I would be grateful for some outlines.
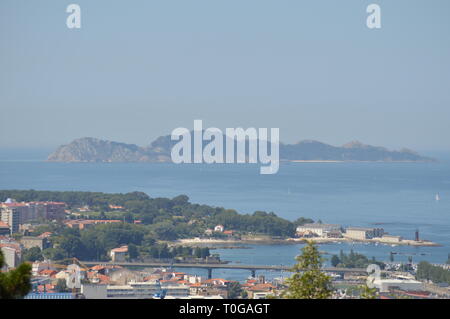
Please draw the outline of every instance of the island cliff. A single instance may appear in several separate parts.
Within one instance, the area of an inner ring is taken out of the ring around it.
[[[51,162],[171,162],[170,152],[172,147],[176,142],[171,140],[170,135],[159,137],[148,146],[143,147],[133,144],[129,144],[103,140],[87,137],[74,140],[69,144],[58,147],[55,152],[49,155],[47,160]],[[435,161],[434,159],[422,156],[413,151],[406,149],[394,151],[381,147],[366,145],[359,142],[352,142],[339,146],[334,146],[317,141],[305,140],[294,144],[280,144],[280,160],[285,161],[370,161],[393,162],[422,162]]]

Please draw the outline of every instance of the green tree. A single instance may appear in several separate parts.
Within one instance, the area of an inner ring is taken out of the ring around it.
[[[240,296],[241,296],[243,291],[240,283],[238,282],[232,282],[228,285],[227,289],[228,293],[228,298],[231,299],[236,299]]]
[[[129,244],[128,247],[128,256],[130,260],[133,260],[139,257],[139,252],[138,247],[134,244]]]
[[[305,247],[302,248],[302,254],[296,257],[297,263],[292,269],[295,273],[290,278],[286,280],[288,287],[282,296],[289,299],[323,299],[330,298],[332,294],[332,285],[331,278],[324,273],[321,269],[323,261],[316,244],[312,242],[308,242]]]
[[[64,279],[58,279],[57,284],[56,282],[55,290],[58,292],[66,292],[68,288],[67,287],[66,280]]]
[[[32,248],[24,250],[22,254],[22,260],[25,261],[31,262],[38,261],[42,261],[43,259],[43,257],[41,249],[38,247],[32,247]]]
[[[195,247],[194,252],[194,256],[197,258],[201,258],[202,256],[202,249],[199,247]]]
[[[123,218],[124,218],[124,222],[129,223],[133,223],[134,221],[134,219],[133,214],[132,214],[128,212],[128,213],[125,214]]]
[[[31,289],[31,265],[24,263],[18,267],[14,270],[7,272],[0,273],[0,299],[18,299],[24,297]],[[0,249],[0,269],[5,265],[4,257],[2,252]]]
[[[333,255],[331,259],[331,265],[334,267],[338,266],[340,263],[341,262],[338,256],[337,255]]]
[[[201,258],[205,259],[205,258],[210,256],[210,251],[208,247],[205,247],[201,248]]]
[[[370,288],[366,285],[362,285],[360,288],[360,295],[362,299],[376,299],[377,297],[377,289],[375,288]]]

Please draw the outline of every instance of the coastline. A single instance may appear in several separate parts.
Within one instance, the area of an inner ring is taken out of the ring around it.
[[[395,246],[440,247],[440,244],[429,241],[424,241],[404,240],[397,242],[392,242],[383,240],[380,238],[361,240],[346,237],[340,238],[322,238],[316,237],[314,238],[297,238],[275,239],[271,238],[237,239],[217,239],[197,238],[181,239],[171,242],[172,244],[193,245],[198,244],[202,245],[239,244],[250,244],[273,245],[284,245],[304,243],[308,241],[312,241],[318,244],[343,243],[367,243],[377,245],[379,244]]]

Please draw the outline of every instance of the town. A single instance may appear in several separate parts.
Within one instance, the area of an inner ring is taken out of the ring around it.
[[[388,234],[381,228],[343,227],[339,225],[314,222],[307,218],[301,218],[294,224],[287,223],[270,213],[257,212],[253,220],[266,219],[280,222],[288,230],[272,229],[251,232],[242,227],[245,216],[208,207],[202,209],[214,210],[214,214],[185,218],[184,212],[194,213],[192,208],[200,209],[182,196],[171,200],[152,199],[140,193],[124,194],[18,191],[0,191],[2,197],[13,195],[19,198],[36,198],[40,200],[19,201],[9,196],[0,205],[0,245],[5,263],[3,271],[17,268],[23,262],[31,264],[32,273],[32,291],[26,295],[26,299],[113,299],[117,298],[144,299],[252,299],[281,298],[288,285],[287,280],[293,271],[291,266],[230,264],[209,251],[215,243],[263,242],[281,243],[315,242],[320,244],[339,241],[379,243],[387,245],[437,245],[420,238],[417,230],[412,240]],[[362,293],[360,287],[364,286],[369,275],[366,270],[367,266],[374,263],[381,266],[382,272],[373,282],[378,298],[446,298],[450,297],[449,282],[449,265],[418,263],[378,262],[351,250],[350,254],[333,255],[330,267],[323,267],[323,272],[333,280],[333,299],[360,298]],[[151,228],[158,223],[153,217],[150,224],[141,211],[160,211],[165,206],[166,212],[175,222],[172,229],[165,224],[159,228]],[[249,271],[249,277],[244,281],[231,280],[215,277],[212,272],[216,269],[241,269]],[[191,269],[207,269],[207,275],[201,276],[197,273],[181,272],[182,268]],[[262,271],[277,271],[282,275],[267,280]],[[144,208],[143,203],[153,203],[159,203],[153,208]],[[182,237],[179,230],[189,226],[196,230],[185,231]],[[431,276],[432,272],[441,274],[439,280]],[[220,214],[240,220],[232,222]]]

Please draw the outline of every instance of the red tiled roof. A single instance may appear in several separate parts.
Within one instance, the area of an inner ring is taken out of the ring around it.
[[[123,253],[128,252],[128,246],[120,246],[122,247],[115,248],[110,251],[112,252],[118,253],[117,252]]]
[[[91,270],[100,271],[98,270],[109,269],[121,269],[124,267],[117,265],[96,265],[92,267]]]
[[[52,232],[45,232],[41,234],[37,237],[42,238],[46,238],[51,236],[52,234]]]
[[[52,277],[53,276],[57,273],[55,270],[45,269],[43,270],[42,270],[38,273],[41,275]]]

